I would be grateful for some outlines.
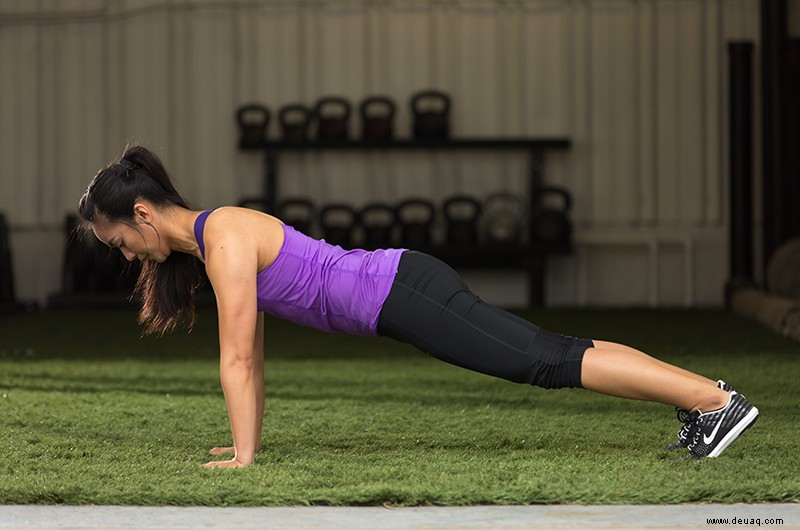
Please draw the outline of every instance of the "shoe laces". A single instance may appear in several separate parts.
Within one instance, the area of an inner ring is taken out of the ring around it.
[[[689,412],[688,410],[676,408],[678,420],[683,423],[683,427],[679,430],[678,435],[679,442],[686,443],[691,439],[693,440],[697,431],[697,425],[700,420],[700,412]]]

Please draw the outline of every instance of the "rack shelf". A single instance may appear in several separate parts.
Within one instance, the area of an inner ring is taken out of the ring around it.
[[[412,139],[401,139],[385,141],[370,141],[360,140],[338,141],[315,141],[299,142],[269,141],[257,144],[240,144],[240,149],[247,151],[282,150],[300,151],[307,150],[407,150],[411,149],[420,150],[499,149],[535,150],[546,149],[568,149],[572,143],[566,138],[454,138],[452,139],[432,139],[428,140]]]
[[[277,204],[279,173],[278,157],[281,152],[325,151],[355,151],[440,150],[454,151],[461,150],[510,150],[527,151],[529,155],[529,204],[533,206],[535,199],[533,192],[544,182],[545,150],[567,150],[571,145],[571,139],[563,137],[534,137],[530,138],[454,138],[437,140],[399,139],[388,141],[373,141],[355,140],[335,142],[331,141],[286,142],[282,141],[267,141],[256,144],[239,143],[240,150],[247,152],[258,152],[264,154],[263,196],[259,198],[268,211],[274,211]],[[482,246],[474,248],[461,248],[438,246],[418,250],[428,252],[455,266],[487,268],[506,267],[524,267],[529,273],[529,306],[540,306],[544,305],[544,281],[547,255],[570,253],[570,244],[545,247],[528,243],[519,246]]]

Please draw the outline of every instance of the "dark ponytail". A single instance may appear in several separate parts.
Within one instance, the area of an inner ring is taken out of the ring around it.
[[[145,147],[135,145],[128,146],[120,160],[101,169],[93,179],[78,204],[79,214],[88,225],[95,223],[98,215],[111,222],[133,222],[135,202],[143,199],[158,207],[175,205],[191,210],[186,200],[179,194],[159,158]],[[151,260],[144,261],[132,296],[142,302],[138,321],[145,326],[145,333],[167,333],[185,324],[190,330],[196,318],[194,294],[202,279],[198,259],[188,254],[173,251],[162,264]]]

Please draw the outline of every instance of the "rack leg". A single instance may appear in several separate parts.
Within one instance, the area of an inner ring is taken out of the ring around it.
[[[544,306],[545,276],[545,272],[546,268],[545,264],[546,256],[542,255],[538,255],[530,258],[528,265],[529,297],[528,308],[536,308]]]
[[[529,295],[528,305],[532,308],[544,306],[545,300],[544,291],[545,269],[545,263],[546,257],[544,254],[536,253],[530,259],[528,265]],[[528,189],[529,208],[529,212],[533,212],[537,204],[535,195],[538,188],[542,186],[544,174],[544,154],[542,150],[534,148],[530,152],[529,191]],[[529,238],[534,233],[533,216],[529,214],[527,219]]]
[[[268,213],[274,214],[276,213],[278,169],[277,168],[277,154],[273,151],[267,151],[265,155],[264,195],[265,199],[265,206]]]

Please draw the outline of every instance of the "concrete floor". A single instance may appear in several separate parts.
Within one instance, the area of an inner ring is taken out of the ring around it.
[[[0,530],[143,530],[190,529],[245,530],[260,529],[283,530],[364,530],[369,529],[392,530],[517,530],[537,528],[709,528],[716,526],[727,528],[763,528],[800,529],[800,504],[768,504],[740,505],[609,506],[507,506],[386,508],[376,507],[316,507],[254,508],[162,507],[78,506],[0,506]],[[712,524],[708,521],[712,519],[728,519],[723,523]]]

